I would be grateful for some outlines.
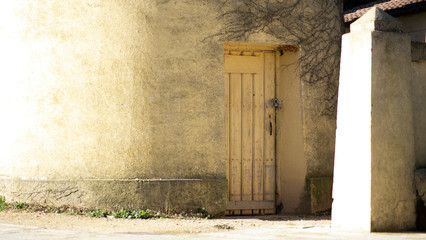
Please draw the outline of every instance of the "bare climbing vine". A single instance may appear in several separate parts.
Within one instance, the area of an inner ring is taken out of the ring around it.
[[[301,54],[299,62],[302,80],[309,85],[323,90],[320,110],[322,115],[335,116],[336,110],[340,51],[341,34],[343,30],[342,0],[324,0],[318,1],[296,0],[246,0],[242,1],[224,0],[221,13],[219,17],[224,23],[224,27],[213,37],[217,37],[222,41],[247,41],[252,34],[265,33],[273,36],[285,44],[301,46]]]

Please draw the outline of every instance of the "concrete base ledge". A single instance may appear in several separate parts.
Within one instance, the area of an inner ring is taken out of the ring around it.
[[[225,211],[227,200],[227,179],[146,179],[142,180],[104,179],[71,180],[67,179],[55,180],[34,180],[12,179],[0,179],[0,196],[4,196],[7,202],[22,202],[33,203],[51,206],[57,206],[68,205],[78,207],[107,209],[111,210],[126,207],[133,209],[146,209],[166,211],[174,211],[178,212],[196,210],[194,209],[205,207],[208,212],[214,214],[218,214]]]
[[[318,177],[316,178],[308,178],[310,191],[311,203],[311,211],[312,213],[316,213],[324,211],[331,210],[332,202],[332,192],[333,178],[331,177]]]
[[[426,203],[426,168],[424,168],[416,170],[415,175],[415,184],[417,192],[417,193],[422,200]]]
[[[426,168],[424,168],[416,170],[415,175],[415,182],[418,200],[417,198],[416,214],[417,212],[417,221],[416,219],[417,230],[422,230],[422,231],[426,230]]]

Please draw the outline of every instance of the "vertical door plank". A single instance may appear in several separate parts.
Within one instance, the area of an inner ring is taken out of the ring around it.
[[[229,175],[230,166],[229,168],[230,158],[230,137],[229,133],[230,129],[230,121],[229,117],[230,113],[230,101],[229,97],[230,93],[230,75],[229,73],[225,73],[224,81],[225,93],[225,121],[226,141],[226,165],[227,167],[226,172],[226,176],[229,184],[230,178],[230,173]],[[230,193],[230,188],[228,185],[228,196]],[[227,210],[225,214],[229,214],[231,213]]]
[[[271,52],[265,52],[265,63],[264,67],[265,85],[265,98],[266,102],[265,115],[265,148],[264,171],[264,200],[275,200],[275,108],[272,103],[272,101],[275,97],[275,53]],[[266,214],[275,214],[275,209],[269,209],[264,212]]]
[[[229,99],[230,93],[230,74],[226,73],[225,74],[225,118],[226,138],[226,157],[227,163],[229,163],[230,157],[230,137],[229,133],[230,127],[230,121],[229,117],[230,113],[230,97]],[[227,179],[229,179],[229,164],[227,164]]]
[[[252,201],[252,190],[253,178],[252,173],[253,169],[252,166],[252,162],[253,154],[252,156],[253,136],[253,111],[253,78],[252,74],[242,74],[242,140],[242,201]],[[242,214],[246,215],[248,214],[252,214],[252,210],[242,210]]]
[[[241,201],[241,105],[242,101],[241,96],[241,74],[230,74],[230,92],[233,94],[230,94],[230,128],[230,141],[232,146],[230,149],[230,180],[229,178],[230,192],[229,199],[232,201]],[[240,211],[234,211],[234,214],[240,214]]]
[[[263,74],[254,74],[254,124],[254,170],[253,183],[253,200],[264,200],[263,197],[264,173],[263,169],[264,151],[264,136],[265,114],[265,109],[264,86],[264,78]],[[256,210],[258,215],[260,210]]]

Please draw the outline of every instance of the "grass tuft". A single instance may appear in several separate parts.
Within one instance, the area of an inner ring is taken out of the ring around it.
[[[20,203],[15,203],[13,206],[14,209],[20,209],[25,210],[29,208],[30,206],[29,204],[22,202],[18,202]]]
[[[0,196],[0,211],[2,211],[8,209],[9,209],[9,203],[8,205],[5,201],[5,198],[2,196]]]
[[[212,215],[208,213],[205,208],[198,208],[194,214],[193,212],[187,213],[183,212],[179,214],[170,214],[162,212],[158,212],[147,209],[145,210],[133,210],[125,207],[121,208],[117,211],[109,211],[101,209],[95,209],[79,208],[67,206],[56,207],[52,207],[35,204],[30,204],[23,202],[18,202],[13,204],[9,204],[5,202],[5,198],[0,195],[0,211],[8,210],[13,209],[18,211],[21,210],[49,213],[60,213],[72,215],[81,215],[100,218],[108,217],[112,218],[141,219],[158,218],[212,218]]]

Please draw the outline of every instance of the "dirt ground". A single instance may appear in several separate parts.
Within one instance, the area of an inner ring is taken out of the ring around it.
[[[128,233],[177,234],[206,233],[210,232],[227,231],[268,227],[279,225],[285,228],[292,228],[303,229],[317,227],[330,227],[330,216],[297,216],[279,215],[240,217],[230,217],[210,219],[192,218],[181,219],[177,218],[147,219],[131,219],[109,218],[98,218],[86,216],[51,213],[9,210],[0,212],[0,222],[3,223],[24,225],[35,226],[48,229],[67,230],[89,232],[118,233]]]

